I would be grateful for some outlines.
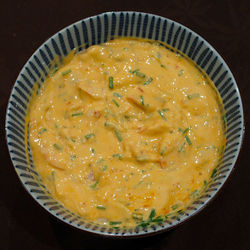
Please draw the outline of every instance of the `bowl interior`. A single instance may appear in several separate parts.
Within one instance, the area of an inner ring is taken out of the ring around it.
[[[82,20],[60,31],[48,40],[35,52],[22,69],[16,81],[10,96],[6,117],[6,131],[7,141],[11,158],[16,171],[25,188],[38,203],[57,218],[77,228],[104,235],[119,236],[141,236],[167,230],[184,221],[202,209],[217,193],[227,179],[235,164],[241,145],[244,129],[243,113],[240,95],[233,76],[225,62],[215,50],[201,37],[189,29],[171,20],[155,15],[136,12],[109,12]],[[168,218],[164,222],[144,228],[125,228],[115,229],[101,226],[86,220],[75,214],[53,199],[43,183],[34,165],[30,148],[25,125],[25,118],[35,83],[41,86],[54,65],[55,58],[60,58],[59,62],[75,48],[79,51],[83,50],[94,44],[99,44],[119,36],[128,37],[137,37],[155,40],[166,43],[182,52],[204,70],[214,83],[222,99],[226,113],[225,118],[227,122],[226,135],[227,142],[224,155],[217,167],[217,171],[211,180],[206,191],[182,213],[176,214]],[[27,139],[27,147],[25,141]]]

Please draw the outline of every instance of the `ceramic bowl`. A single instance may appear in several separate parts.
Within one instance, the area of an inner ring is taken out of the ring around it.
[[[155,15],[137,12],[108,12],[79,21],[63,29],[50,38],[37,49],[27,62],[21,71],[13,87],[8,104],[6,116],[6,135],[10,156],[17,174],[24,187],[34,199],[38,203],[46,210],[60,220],[78,229],[106,236],[121,237],[133,237],[146,236],[168,230],[185,221],[202,210],[223,186],[233,169],[240,150],[244,131],[244,125],[242,104],[240,94],[234,78],[226,63],[214,48],[200,36],[186,27],[174,21]],[[166,218],[164,222],[143,228],[121,228],[116,229],[95,224],[70,211],[52,197],[40,177],[32,159],[32,154],[29,144],[29,138],[27,138],[27,146],[25,146],[25,137],[27,133],[25,125],[25,118],[35,82],[41,86],[51,69],[51,62],[56,58],[64,59],[75,47],[79,51],[83,50],[94,44],[99,44],[115,37],[127,37],[137,37],[150,39],[163,42],[181,51],[204,70],[214,83],[222,99],[226,113],[225,117],[227,124],[225,135],[227,141],[224,155],[217,167],[216,172],[211,179],[204,194],[195,201],[182,212]]]

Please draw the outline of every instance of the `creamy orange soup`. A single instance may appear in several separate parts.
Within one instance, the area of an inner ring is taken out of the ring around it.
[[[222,115],[220,100],[211,82],[189,60],[159,44],[144,40],[128,39],[116,39],[103,44],[92,46],[83,52],[75,55],[54,74],[46,79],[37,96],[33,97],[27,119],[29,126],[29,137],[34,163],[47,188],[57,200],[70,210],[75,212],[83,217],[101,224],[115,226],[143,226],[163,221],[168,214],[180,211],[198,197],[206,187],[209,179],[214,173],[224,144]]]

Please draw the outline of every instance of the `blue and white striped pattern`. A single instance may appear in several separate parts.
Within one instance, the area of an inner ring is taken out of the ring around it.
[[[154,233],[169,229],[201,210],[207,202],[211,200],[227,179],[235,164],[240,148],[244,131],[243,111],[239,92],[233,76],[225,62],[215,50],[201,37],[189,29],[173,21],[156,15],[134,12],[109,12],[82,20],[62,30],[48,40],[35,52],[22,69],[17,79],[11,94],[6,116],[6,134],[11,158],[17,174],[27,190],[35,200],[53,215],[69,224],[81,229],[96,233],[114,236],[139,236],[150,233]],[[217,168],[217,171],[204,195],[196,201],[181,214],[173,217],[158,225],[154,225],[143,229],[136,228],[114,229],[100,226],[88,221],[69,211],[51,197],[35,168],[29,146],[27,153],[25,146],[25,118],[34,84],[41,86],[52,67],[51,63],[57,56],[62,60],[67,54],[75,48],[79,51],[83,50],[92,45],[102,43],[119,36],[148,38],[166,43],[179,50],[185,54],[204,70],[213,81],[221,96],[226,113],[227,127],[226,136],[227,142],[224,156]]]

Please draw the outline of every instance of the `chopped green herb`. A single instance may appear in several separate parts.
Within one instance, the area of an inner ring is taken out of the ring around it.
[[[160,153],[162,157],[165,153],[167,148],[165,147],[164,146]]]
[[[118,93],[113,93],[113,96],[115,96],[119,98],[120,98],[124,97]]]
[[[159,110],[157,111],[164,121],[165,119],[166,121],[166,118],[161,110]]]
[[[215,175],[217,171],[217,169],[213,169],[211,176],[212,179]]]
[[[203,185],[204,183],[204,189],[206,189],[207,185],[207,181],[205,179]]]
[[[184,129],[182,133],[184,134],[188,131],[189,131],[190,128],[189,127],[185,129]]]
[[[190,139],[186,134],[185,137],[185,138],[188,144],[191,145],[192,143]]]
[[[46,128],[42,128],[39,132],[39,134],[41,134],[47,131],[47,129]]]
[[[157,58],[161,58],[161,53],[157,52],[156,55]]]
[[[114,88],[113,79],[113,77],[111,75],[109,78],[109,88],[112,89]]]
[[[185,70],[181,69],[178,74],[178,76],[180,76],[185,72],[183,71]]]
[[[55,148],[56,149],[59,151],[62,151],[62,147],[57,144],[53,144],[53,145]]]
[[[76,159],[76,155],[71,155],[71,161],[74,161]]]
[[[69,69],[63,72],[62,73],[63,77],[64,76],[72,72],[71,69]]]
[[[167,108],[163,108],[162,111],[165,112],[170,110]]]
[[[149,215],[149,219],[152,220],[152,218],[154,218],[156,214],[156,210],[154,209],[152,209]]]
[[[120,154],[115,154],[111,155],[115,158],[119,158],[117,159],[121,160],[123,159],[123,156]]]
[[[117,129],[115,129],[115,133],[117,137],[117,139],[121,142],[122,141],[122,137],[120,133]]]
[[[199,190],[195,189],[190,195],[190,197],[194,199],[197,198],[198,198],[199,194]]]
[[[163,220],[162,216],[157,216],[156,218],[152,219],[152,222],[157,223],[163,222]]]
[[[106,164],[103,168],[103,171],[106,171],[108,167]]]
[[[195,94],[187,95],[187,97],[190,101],[191,99],[199,97],[201,95],[198,93],[193,93]]]
[[[71,115],[72,117],[81,116],[83,115],[83,112],[78,112],[80,113],[74,113]]]
[[[95,134],[94,133],[90,133],[90,134],[85,135],[85,137],[87,140],[95,136]]]
[[[179,147],[178,152],[182,152],[185,145],[185,142]]]
[[[117,225],[123,223],[120,221],[111,221],[110,220],[109,225]]]
[[[48,75],[53,76],[58,70],[58,68],[56,64],[54,70]]]
[[[124,115],[124,119],[125,117],[128,121],[130,117],[128,115]]]
[[[165,68],[167,67],[163,64],[161,64],[162,69],[163,68]]]
[[[143,219],[143,215],[140,213],[132,213],[132,218],[136,220],[142,220]]]
[[[120,105],[115,101],[117,100],[112,99],[112,101],[119,109]]]
[[[147,171],[143,169],[141,172],[143,174]]]
[[[180,204],[175,204],[170,207],[172,208],[170,209],[175,210],[180,207]]]
[[[141,78],[145,78],[146,77],[145,74],[142,73],[138,70],[140,69],[137,69],[132,71],[130,70],[129,72],[136,75],[137,76]]]
[[[140,96],[140,98],[142,106],[144,106],[144,100],[143,96]]]
[[[102,205],[97,205],[97,207],[96,208],[100,210],[106,210],[106,207]]]
[[[92,148],[90,149],[92,154],[95,154],[95,150],[96,149]]]
[[[55,181],[56,175],[55,171],[52,171],[51,173],[51,177],[52,181]]]
[[[144,84],[145,85],[147,85],[153,81],[153,78],[151,77],[149,77]]]
[[[91,189],[95,189],[99,182],[97,181],[92,185],[90,187]]]
[[[148,226],[149,225],[151,224],[148,222],[143,222],[145,221],[141,222],[142,223],[138,224],[138,227],[143,227],[143,228]]]

